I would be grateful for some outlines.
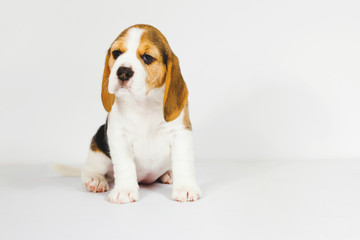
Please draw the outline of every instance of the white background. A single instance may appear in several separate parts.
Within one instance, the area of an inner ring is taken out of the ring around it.
[[[0,110],[1,114],[0,163],[53,163],[58,162],[80,164],[85,161],[90,140],[97,129],[105,121],[106,113],[102,106],[100,95],[101,80],[106,51],[114,39],[124,28],[137,23],[146,23],[156,26],[168,39],[173,50],[179,56],[183,75],[190,92],[190,114],[194,129],[197,160],[212,159],[220,161],[232,160],[307,159],[360,158],[360,152],[360,18],[358,1],[162,1],[3,1],[0,7],[1,36],[0,41]]]
[[[1,0],[0,9],[0,239],[172,239],[323,240],[356,240],[360,239],[360,44],[360,1],[277,1],[181,1],[159,0],[143,1],[9,1]],[[100,91],[105,54],[112,41],[124,28],[137,23],[147,23],[155,26],[163,32],[180,61],[183,75],[190,92],[190,112],[195,138],[198,183],[203,192],[202,198],[194,203],[180,204],[171,200],[172,186],[163,184],[141,185],[139,202],[116,206],[106,201],[108,193],[93,194],[86,191],[79,178],[67,178],[59,176],[47,166],[56,163],[79,165],[85,161],[91,138],[99,126],[104,123],[106,115],[101,102]]]

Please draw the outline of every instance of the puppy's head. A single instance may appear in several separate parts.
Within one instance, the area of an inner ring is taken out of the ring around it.
[[[157,88],[165,87],[163,101],[163,112],[165,121],[172,121],[178,117],[187,102],[188,91],[180,71],[179,62],[176,56],[172,51],[166,39],[158,29],[148,25],[135,25],[126,29],[115,39],[107,53],[103,77],[102,88],[102,99],[105,110],[110,112],[116,97],[120,98],[125,95],[131,94],[135,98],[141,99],[145,98],[152,89]]]

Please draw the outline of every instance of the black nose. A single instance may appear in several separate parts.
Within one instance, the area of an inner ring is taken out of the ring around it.
[[[132,77],[134,73],[132,69],[127,67],[119,67],[119,69],[117,71],[117,75],[119,79],[119,80],[123,81],[127,81]]]

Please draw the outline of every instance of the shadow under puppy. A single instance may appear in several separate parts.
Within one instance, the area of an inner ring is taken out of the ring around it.
[[[109,190],[109,181],[115,180],[114,187],[107,198],[113,203],[125,203],[137,201],[139,197],[139,183],[152,183],[159,179],[163,183],[173,184],[172,198],[177,201],[193,201],[200,198],[201,192],[196,182],[195,174],[192,129],[189,118],[188,101],[188,91],[181,74],[178,59],[171,49],[166,39],[159,30],[151,26],[139,24],[125,29],[113,42],[107,53],[103,77],[101,98],[105,109],[108,113],[106,123],[100,127],[91,142],[88,158],[81,170],[81,178],[87,189],[92,192],[103,192]]]

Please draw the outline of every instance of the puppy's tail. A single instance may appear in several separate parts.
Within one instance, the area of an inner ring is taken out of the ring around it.
[[[56,164],[58,165],[54,165],[53,168],[56,172],[63,176],[68,176],[75,177],[81,176],[81,168],[79,167],[72,167],[60,164]]]

